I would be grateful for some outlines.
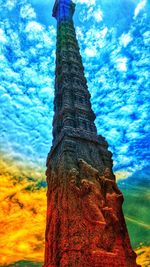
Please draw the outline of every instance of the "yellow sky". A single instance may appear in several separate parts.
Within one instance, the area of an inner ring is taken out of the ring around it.
[[[35,182],[33,181],[28,181],[26,177],[31,177],[31,173],[31,170],[26,169],[26,175],[22,173],[22,177],[20,177],[20,168],[11,162],[8,163],[1,158],[0,163],[0,168],[1,172],[0,179],[0,186],[1,190],[0,199],[1,206],[0,213],[0,241],[1,239],[0,246],[1,255],[0,260],[0,265],[13,262],[24,259],[36,261],[43,261],[44,253],[44,237],[45,225],[46,203],[46,189],[41,188],[40,190],[26,190],[26,188],[34,186]],[[37,178],[36,175],[36,170],[35,172],[35,176],[32,176],[33,178]]]

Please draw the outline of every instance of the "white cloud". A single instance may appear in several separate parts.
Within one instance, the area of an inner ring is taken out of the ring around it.
[[[20,71],[18,70],[21,69],[26,66],[27,66],[29,62],[27,58],[28,57],[20,57],[22,58],[18,58],[14,63],[13,66],[16,71]]]
[[[16,1],[17,0],[7,0],[6,5],[5,4],[6,8],[9,8],[7,9],[11,11],[15,6],[16,2]]]
[[[77,39],[81,40],[80,41],[84,39],[84,35],[81,27],[76,27],[76,31]]]
[[[39,23],[35,21],[31,21],[27,24],[26,28],[26,32],[34,31],[38,31],[36,32],[40,31],[40,33],[43,29],[43,26]]]
[[[106,35],[108,31],[108,28],[106,27],[102,29],[99,33],[101,38],[105,38]]]
[[[148,46],[149,46],[150,42],[150,31],[145,31],[147,32],[144,32],[143,37],[144,41],[143,39],[145,45]]]
[[[103,13],[101,9],[99,7],[98,9],[94,11],[93,15],[97,23],[98,22],[99,22],[103,20]]]
[[[133,39],[133,37],[129,34],[131,33],[124,34],[126,33],[123,33],[120,38],[120,45],[123,45],[121,46],[126,47]]]
[[[129,150],[129,144],[123,144],[119,149],[120,153],[126,154]]]
[[[135,110],[135,106],[131,104],[127,104],[126,102],[126,105],[120,108],[120,112],[126,114],[132,114]]]
[[[7,38],[5,34],[3,29],[0,28],[0,44],[5,44],[7,42]]]
[[[138,4],[135,9],[134,12],[134,18],[136,18],[140,12],[145,6],[147,4],[147,0],[143,0],[139,3]]]
[[[36,18],[36,14],[33,8],[30,4],[25,4],[27,5],[22,6],[20,10],[20,14],[21,18],[26,19],[35,19]]]
[[[78,3],[81,4],[86,4],[87,6],[91,6],[96,4],[96,0],[74,0],[74,1],[77,5]]]
[[[122,58],[118,58],[116,61],[117,65],[116,63],[116,66],[119,71],[127,71],[127,61],[128,61],[126,57]]]
[[[95,57],[97,53],[96,48],[94,47],[87,47],[85,50],[85,55],[89,57]]]

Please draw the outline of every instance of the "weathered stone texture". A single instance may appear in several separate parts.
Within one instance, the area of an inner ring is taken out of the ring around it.
[[[136,256],[131,247],[122,211],[123,196],[117,186],[112,169],[113,164],[112,159],[112,154],[108,149],[108,145],[104,137],[97,135],[97,130],[94,122],[95,118],[95,114],[92,110],[90,100],[90,94],[87,87],[87,82],[84,76],[84,69],[77,42],[72,18],[75,8],[71,0],[56,0],[53,11],[53,15],[57,20],[57,36],[55,89],[53,131],[53,141],[51,149],[47,159],[47,171],[46,173],[48,186],[47,197],[47,211],[45,257],[44,267],[137,267],[136,262]]]
[[[59,266],[64,267],[72,266],[73,267],[110,267],[136,267],[136,256],[131,247],[122,211],[123,197],[114,180],[109,180],[109,170],[107,169],[102,177],[97,170],[80,158],[78,164],[78,168],[74,168],[67,173],[47,172],[48,186],[48,191],[47,195],[48,201],[46,239],[45,267],[51,266],[55,267]]]

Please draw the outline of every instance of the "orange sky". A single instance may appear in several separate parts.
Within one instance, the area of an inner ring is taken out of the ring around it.
[[[0,265],[4,264],[8,264],[16,261],[24,259],[36,261],[43,261],[44,249],[44,238],[45,224],[46,202],[46,189],[41,188],[40,190],[34,189],[35,181],[28,181],[27,177],[38,179],[35,171],[35,176],[33,176],[32,170],[26,169],[26,176],[24,171],[22,169],[21,174],[19,166],[15,166],[12,162],[7,162],[1,158],[0,163],[0,168],[1,172],[0,183],[1,192],[0,199],[1,204],[0,215],[1,220],[0,223],[0,240],[1,238],[0,247],[1,254],[0,261]],[[27,189],[33,187],[34,188],[29,190]]]

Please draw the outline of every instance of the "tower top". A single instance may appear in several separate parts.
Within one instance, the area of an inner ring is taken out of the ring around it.
[[[58,22],[65,21],[69,21],[71,20],[75,10],[75,4],[70,0],[55,0],[55,3],[53,9],[53,14],[52,12],[53,17],[55,17]]]

